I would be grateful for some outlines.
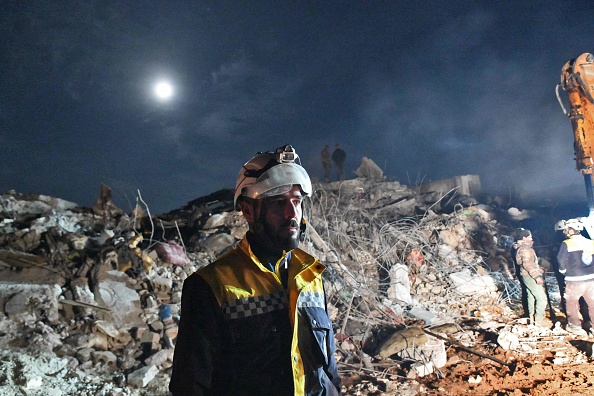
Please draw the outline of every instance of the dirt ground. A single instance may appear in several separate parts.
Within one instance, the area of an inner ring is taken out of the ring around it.
[[[557,365],[553,363],[553,356],[550,352],[546,352],[541,355],[530,360],[522,359],[514,362],[509,366],[505,366],[483,359],[478,359],[465,353],[459,354],[460,361],[441,371],[445,378],[439,379],[435,376],[423,380],[419,394],[432,395],[562,395],[570,396],[594,394],[594,367],[590,362],[571,364]],[[502,359],[506,359],[504,352],[494,355]],[[589,342],[590,350],[593,343]],[[512,361],[512,355],[507,359]]]
[[[347,394],[352,395],[488,395],[557,395],[561,396],[594,395],[594,366],[590,361],[579,363],[571,363],[560,365],[553,363],[553,356],[550,352],[531,359],[521,359],[514,362],[508,367],[461,351],[446,367],[440,369],[439,375],[435,373],[423,378],[413,379],[397,376],[392,377],[386,372],[385,380],[364,376],[348,376],[343,380],[347,386]],[[501,352],[493,355],[504,360],[508,354]],[[587,342],[589,348],[592,349],[592,342]],[[507,356],[508,360],[512,361],[513,356]]]
[[[517,325],[514,331],[523,337],[521,346],[515,350],[504,350],[496,341],[498,335],[488,331],[477,332],[476,343],[472,348],[446,343],[447,363],[433,373],[422,377],[413,378],[401,364],[390,366],[381,375],[349,374],[342,376],[347,395],[400,395],[405,396],[428,395],[450,396],[461,395],[529,395],[540,396],[557,395],[561,396],[594,395],[594,367],[592,356],[594,337],[577,337],[564,332],[564,322],[559,322],[551,329],[537,329],[530,325]]]

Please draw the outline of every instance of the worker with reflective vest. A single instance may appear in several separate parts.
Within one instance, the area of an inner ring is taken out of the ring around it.
[[[588,307],[591,324],[594,324],[594,266],[593,262],[594,252],[594,241],[583,236],[581,232],[584,228],[584,223],[579,219],[570,219],[557,222],[554,230],[562,231],[566,237],[561,246],[557,256],[559,271],[565,278],[565,291],[564,295],[566,303],[567,319],[567,325],[566,330],[576,335],[583,336],[587,335],[586,331],[582,328],[579,299],[583,298]]]
[[[322,275],[326,267],[297,246],[304,234],[303,200],[312,193],[311,182],[294,149],[288,145],[271,152],[259,153],[244,165],[238,174],[234,200],[236,209],[241,210],[250,229],[236,247],[209,265],[200,269],[184,281],[178,337],[176,342],[171,382],[169,388],[173,395],[340,395],[341,384],[334,355],[335,349],[333,327],[328,315]]]

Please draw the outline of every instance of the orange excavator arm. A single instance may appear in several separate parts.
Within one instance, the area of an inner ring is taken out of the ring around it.
[[[564,112],[571,120],[574,133],[574,146],[576,167],[584,176],[590,215],[594,215],[594,194],[593,185],[594,157],[594,54],[585,53],[567,62],[563,67],[561,75],[561,82],[557,86],[557,97]],[[568,93],[569,111],[567,111],[559,95],[559,86]]]

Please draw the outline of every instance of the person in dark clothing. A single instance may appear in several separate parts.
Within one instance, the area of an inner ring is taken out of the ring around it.
[[[583,298],[588,307],[590,321],[594,321],[594,268],[592,264],[594,256],[594,242],[580,234],[585,226],[580,219],[560,220],[555,226],[555,230],[562,231],[567,238],[563,241],[557,256],[559,271],[565,278],[565,291],[564,295],[566,303],[567,323],[566,331],[579,336],[586,336],[587,332],[582,328],[579,299]],[[591,330],[593,322],[589,324]]]
[[[326,144],[321,153],[321,161],[324,173],[324,180],[327,184],[330,180],[331,162],[331,156],[329,148],[328,144],[327,146]]]
[[[332,160],[335,164],[337,169],[338,177],[340,181],[344,180],[345,173],[344,172],[344,163],[346,159],[346,155],[345,151],[340,148],[339,144],[336,144],[334,150],[332,154]]]
[[[531,324],[544,327],[552,327],[552,322],[545,318],[545,314],[547,303],[547,295],[544,286],[544,271],[539,265],[537,256],[533,246],[534,242],[530,231],[522,228],[515,233],[515,242],[512,249],[514,255],[514,259],[519,269],[519,273],[521,281],[525,289],[526,295],[528,316]]]
[[[304,199],[312,194],[311,182],[294,149],[288,145],[271,152],[259,153],[244,165],[238,174],[234,200],[236,209],[241,210],[250,228],[236,247],[186,279],[183,285],[179,331],[175,347],[172,375],[169,388],[174,396],[193,395],[341,395],[341,383],[335,358],[334,333],[328,311],[322,276],[326,266],[298,247],[306,227],[302,207]]]

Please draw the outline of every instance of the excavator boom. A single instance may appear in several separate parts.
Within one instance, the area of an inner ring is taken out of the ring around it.
[[[594,55],[585,53],[567,62],[562,69],[561,81],[557,88],[557,96],[564,113],[571,119],[574,135],[574,147],[576,167],[584,176],[590,216],[594,214],[594,192],[593,188],[594,156]],[[569,106],[569,111],[564,107],[558,92],[559,85],[568,94]]]

